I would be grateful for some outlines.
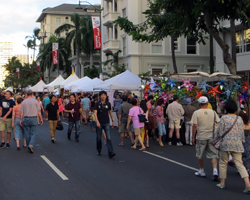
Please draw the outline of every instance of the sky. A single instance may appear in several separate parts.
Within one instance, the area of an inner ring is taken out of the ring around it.
[[[59,0],[0,0],[1,5],[0,8],[0,42],[4,41],[13,42],[14,46],[13,49],[15,54],[27,54],[27,49],[22,45],[27,44],[27,40],[25,40],[25,36],[32,35],[33,29],[37,27],[40,28],[40,24],[35,22],[40,15],[43,9],[49,7],[54,7],[64,3],[74,4],[78,4],[78,0],[63,0],[65,1]],[[89,0],[87,1],[93,4],[100,4],[102,0]]]

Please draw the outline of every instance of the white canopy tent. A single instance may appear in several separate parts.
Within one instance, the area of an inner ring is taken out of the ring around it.
[[[40,80],[37,84],[32,87],[28,88],[34,92],[43,92],[45,87],[46,87],[46,84],[42,81],[44,80]]]
[[[126,71],[114,77],[109,79],[98,85],[94,87],[94,90],[105,90],[109,91],[120,90],[140,90],[141,86],[141,79],[129,71],[127,69]]]
[[[5,91],[5,92],[8,91],[13,92],[13,87],[12,86],[8,87]]]
[[[47,85],[47,87],[52,87],[60,85],[61,83],[65,81],[65,80],[60,74],[56,79]]]
[[[75,81],[79,80],[78,76],[74,73],[72,76],[72,74],[65,80],[61,83],[60,84],[60,88],[65,88],[63,87]]]
[[[90,79],[90,78],[86,76],[80,79],[70,83],[64,86],[64,89],[67,90],[71,90],[71,91],[78,87],[78,86],[82,86],[83,85],[88,84],[90,83],[92,79]]]
[[[70,90],[73,92],[93,92],[94,89],[93,88],[97,85],[102,83],[103,82],[102,80],[98,78],[95,78],[91,80],[92,81],[87,84],[79,85],[73,89]]]

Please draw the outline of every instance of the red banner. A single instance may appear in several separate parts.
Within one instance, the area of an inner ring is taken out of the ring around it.
[[[38,61],[36,62],[37,66],[38,72],[40,72],[40,62]]]
[[[52,61],[53,59],[53,65],[57,65],[58,63],[58,43],[54,43],[52,44],[53,56],[52,54],[53,58]]]
[[[19,68],[16,68],[17,76],[19,80]]]
[[[100,21],[100,17],[92,17],[93,32],[94,34],[94,48],[97,49],[101,49],[102,47],[101,34]]]

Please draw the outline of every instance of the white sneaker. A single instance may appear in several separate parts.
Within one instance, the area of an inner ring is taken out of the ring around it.
[[[206,174],[203,172],[197,171],[199,172],[195,172],[195,176],[206,177]]]
[[[172,144],[172,142],[167,142],[169,143],[167,144],[171,146]]]
[[[180,141],[179,143],[178,141],[177,146],[183,146],[183,145]]]

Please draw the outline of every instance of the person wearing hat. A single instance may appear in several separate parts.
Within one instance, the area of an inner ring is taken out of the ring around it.
[[[208,98],[204,96],[200,96],[199,101],[200,109],[194,112],[191,121],[193,124],[193,133],[192,142],[196,147],[196,156],[198,160],[199,166],[199,171],[195,173],[196,176],[205,177],[206,175],[204,171],[203,160],[203,155],[206,154],[206,157],[211,160],[213,168],[213,179],[214,181],[218,181],[218,173],[217,166],[218,152],[212,145],[214,133],[214,125],[220,121],[220,119],[215,111],[212,110],[208,108]]]
[[[23,126],[25,136],[28,149],[30,153],[34,153],[34,150],[33,150],[36,137],[37,133],[38,122],[37,118],[40,118],[40,125],[44,124],[43,123],[43,121],[41,113],[41,108],[36,99],[35,101],[32,90],[28,90],[27,93],[27,99],[24,100],[21,106],[20,113],[21,111],[20,124],[22,126]]]
[[[177,95],[174,95],[173,101],[174,100],[171,104],[169,104],[167,108],[166,113],[169,119],[169,129],[170,127],[169,136],[169,140],[168,145],[172,145],[172,140],[174,129],[176,130],[177,146],[182,146],[182,144],[180,140],[180,130],[181,126],[180,125],[180,121],[182,117],[184,114],[184,110],[182,106],[179,102],[179,99]]]
[[[192,124],[191,119],[193,114],[196,110],[196,108],[192,105],[191,104],[192,102],[190,98],[186,98],[183,106],[184,112],[185,130],[186,128],[185,132],[186,144],[192,145]]]

